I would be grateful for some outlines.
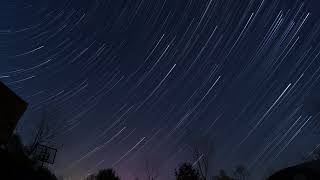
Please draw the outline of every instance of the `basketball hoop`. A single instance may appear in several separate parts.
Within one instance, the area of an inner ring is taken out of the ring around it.
[[[34,154],[35,152],[35,157],[38,161],[42,162],[42,167],[44,163],[50,164],[54,164],[56,156],[57,150],[57,149],[44,145],[40,144],[37,144],[36,147]]]

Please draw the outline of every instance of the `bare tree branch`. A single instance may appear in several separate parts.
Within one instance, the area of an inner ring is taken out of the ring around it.
[[[204,136],[192,141],[190,146],[192,154],[194,161],[194,167],[195,165],[198,169],[202,180],[206,180],[209,179],[209,168],[213,169],[212,168],[212,160],[214,153],[214,146],[213,142],[210,137],[206,136]]]

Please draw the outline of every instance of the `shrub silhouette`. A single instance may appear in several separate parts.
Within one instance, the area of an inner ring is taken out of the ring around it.
[[[197,170],[194,168],[193,167],[190,163],[184,163],[180,165],[178,170],[175,170],[175,174],[176,180],[200,180],[200,176],[198,170]]]
[[[120,180],[120,178],[118,177],[113,169],[102,169],[104,170],[100,170],[97,175],[96,178],[96,180]]]

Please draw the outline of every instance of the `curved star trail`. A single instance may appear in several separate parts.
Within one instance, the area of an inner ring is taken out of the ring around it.
[[[239,164],[246,164],[251,171],[260,174],[269,167],[277,167],[300,161],[300,155],[312,152],[319,144],[315,135],[319,108],[313,106],[313,99],[318,99],[320,70],[320,25],[318,8],[320,4],[315,0],[304,1],[292,0],[242,0],[237,1],[215,0],[94,0],[41,0],[13,0],[0,7],[0,79],[29,103],[29,108],[16,130],[22,134],[26,142],[30,141],[33,131],[43,114],[56,135],[52,141],[59,149],[57,163],[52,167],[56,173],[71,179],[78,179],[101,168],[114,167],[125,180],[144,175],[143,165],[146,154],[157,163],[161,180],[172,176],[174,167],[181,161],[189,160],[188,138],[190,134],[195,137],[208,136],[213,138],[216,145],[214,160],[215,167],[230,169]]]

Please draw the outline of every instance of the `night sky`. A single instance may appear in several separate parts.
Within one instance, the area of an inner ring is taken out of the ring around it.
[[[229,170],[239,164],[245,164],[253,174],[260,175],[270,168],[276,169],[298,162],[319,145],[319,131],[318,112],[320,108],[320,56],[320,3],[316,0],[303,1],[298,0],[29,0],[10,0],[0,4],[0,80],[30,104],[17,129],[27,144],[31,140],[40,121],[45,118],[55,136],[51,144],[58,148],[56,163],[52,167],[55,173],[74,180],[103,168],[114,167],[124,180],[144,176],[144,161],[148,158],[161,173],[160,179],[172,178],[175,166],[182,161],[192,161],[190,154],[190,140],[205,137],[211,138],[215,145],[213,172],[221,168]]]

